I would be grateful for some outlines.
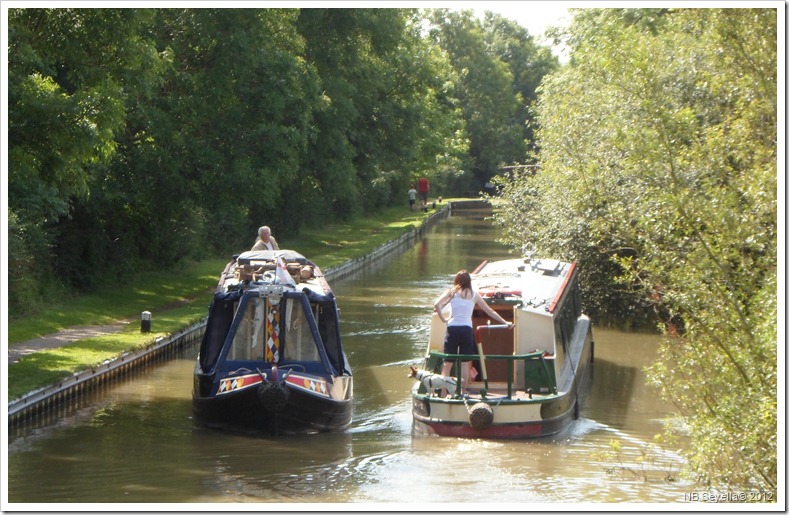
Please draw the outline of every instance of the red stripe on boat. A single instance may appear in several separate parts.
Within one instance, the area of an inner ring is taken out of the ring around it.
[[[563,282],[557,294],[551,304],[549,305],[548,310],[549,313],[553,313],[556,307],[564,293],[566,287],[568,283],[574,272],[577,263],[573,261]]]

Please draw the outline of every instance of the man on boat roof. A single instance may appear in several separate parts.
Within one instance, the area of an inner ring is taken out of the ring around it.
[[[258,230],[258,237],[255,242],[251,250],[279,250],[278,244],[275,238],[271,234],[271,229],[267,226],[261,226]]]

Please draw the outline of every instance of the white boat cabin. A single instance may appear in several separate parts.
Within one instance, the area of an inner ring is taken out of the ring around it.
[[[496,360],[494,356],[509,356],[542,353],[553,383],[562,376],[566,352],[571,344],[576,325],[581,316],[580,293],[574,264],[555,260],[522,258],[482,263],[471,275],[473,288],[506,320],[516,323],[514,329],[486,329],[487,324],[496,324],[481,310],[475,309],[472,318],[477,342],[482,344],[490,390],[507,388],[508,377],[512,373],[512,386],[518,390],[532,389],[536,395],[552,393],[544,380],[537,379],[544,369],[539,359],[521,360]],[[443,352],[446,325],[433,312],[429,341],[430,351]],[[481,387],[481,373],[469,385],[472,389]],[[514,369],[508,371],[511,362],[515,363]]]

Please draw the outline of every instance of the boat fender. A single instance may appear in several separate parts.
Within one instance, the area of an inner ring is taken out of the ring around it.
[[[257,391],[257,395],[259,400],[265,409],[269,411],[276,411],[284,407],[288,402],[290,391],[282,382],[276,381],[268,381],[260,384]]]
[[[494,417],[493,410],[489,404],[483,402],[479,402],[475,404],[468,410],[469,422],[472,428],[478,431],[481,431],[491,426]]]

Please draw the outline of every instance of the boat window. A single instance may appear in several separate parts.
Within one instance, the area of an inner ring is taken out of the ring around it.
[[[265,332],[265,326],[267,311],[266,306],[266,302],[264,298],[250,298],[247,303],[244,314],[227,355],[227,359],[232,360],[249,360],[264,361],[266,341]]]
[[[320,356],[310,326],[299,299],[287,299],[287,302],[284,345],[284,359],[287,361],[320,361]]]
[[[333,367],[341,374],[344,369],[344,362],[340,342],[337,315],[333,301],[324,303],[311,303],[319,332],[322,340],[329,360]]]
[[[208,321],[201,345],[199,356],[200,366],[203,371],[207,371],[212,370],[216,363],[227,335],[230,329],[237,304],[237,301],[233,298],[218,297],[214,299],[209,309],[209,314]]]

